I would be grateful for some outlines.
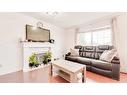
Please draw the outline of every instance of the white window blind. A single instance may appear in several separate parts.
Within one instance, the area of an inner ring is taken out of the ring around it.
[[[112,45],[112,29],[110,28],[104,28],[102,29],[98,29],[93,31],[85,32],[81,32],[77,33],[77,42],[76,40],[78,46],[79,45]]]

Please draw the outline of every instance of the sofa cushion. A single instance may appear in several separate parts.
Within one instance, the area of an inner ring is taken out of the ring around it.
[[[84,47],[83,45],[79,50],[79,54],[81,57],[85,56]]]
[[[109,50],[109,45],[100,45],[97,47],[101,50]]]
[[[77,58],[77,62],[87,65],[91,65],[91,59],[90,58],[78,57]]]
[[[86,52],[86,55],[84,55],[88,58],[94,58],[94,53],[90,52]]]
[[[89,52],[94,52],[95,50],[95,46],[85,46],[85,47],[84,51]]]
[[[112,77],[112,71],[108,70],[100,69],[95,67],[91,67],[91,71],[95,73],[109,77]]]
[[[94,58],[95,57],[95,53],[96,47],[94,46],[83,46],[83,47],[79,49],[79,54],[81,57]]]
[[[91,62],[93,63],[91,65],[98,68],[106,70],[112,70],[112,64],[111,63],[99,60],[92,59]]]

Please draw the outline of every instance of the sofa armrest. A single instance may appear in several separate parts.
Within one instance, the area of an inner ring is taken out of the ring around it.
[[[112,63],[116,64],[120,64],[120,61],[118,57],[114,57],[111,62]]]
[[[118,80],[120,79],[120,61],[118,57],[114,57],[111,62],[112,64],[112,78]]]
[[[67,57],[71,55],[71,53],[69,51],[66,55],[65,53],[65,60],[67,60]]]
[[[65,56],[70,56],[71,54],[69,51],[66,55],[65,53]]]

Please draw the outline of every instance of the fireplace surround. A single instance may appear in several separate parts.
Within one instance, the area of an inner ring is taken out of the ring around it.
[[[23,52],[23,71],[26,72],[31,70],[32,68],[29,67],[29,58],[33,53],[40,54],[44,54],[49,51],[50,52],[52,53],[52,44],[47,42],[43,43],[37,42],[22,42]],[[53,59],[53,55],[52,57],[51,61]],[[37,68],[39,68],[38,66]]]

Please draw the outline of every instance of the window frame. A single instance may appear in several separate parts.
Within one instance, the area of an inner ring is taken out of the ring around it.
[[[86,31],[80,32],[76,32],[76,34],[75,38],[76,36],[75,40],[75,44],[78,45],[79,45],[78,42],[78,33],[86,33],[91,32],[91,45],[95,46],[93,43],[93,32],[96,31],[107,29],[111,29],[111,45],[113,45],[113,41],[114,37],[113,34],[113,30],[111,26],[107,27],[98,28]]]

